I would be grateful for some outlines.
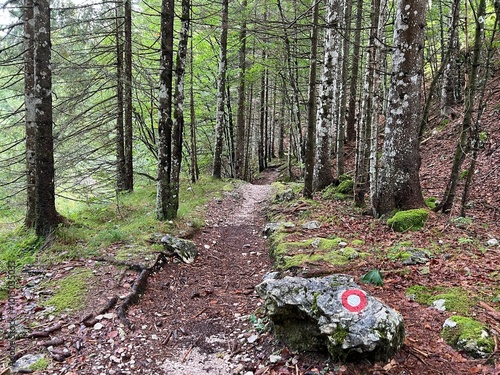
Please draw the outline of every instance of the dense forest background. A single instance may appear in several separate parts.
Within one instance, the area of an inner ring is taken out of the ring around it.
[[[418,173],[420,163],[419,146],[431,114],[443,127],[451,120],[461,119],[450,180],[435,210],[449,212],[456,201],[458,181],[463,188],[461,216],[465,216],[468,187],[473,180],[474,160],[489,136],[481,127],[481,117],[492,93],[485,88],[496,63],[499,3],[490,1],[352,0],[330,0],[322,2],[224,0],[220,2],[175,1],[152,2],[110,1],[96,2],[44,1],[38,3],[9,1],[2,5],[0,76],[0,214],[4,223],[25,222],[43,236],[65,219],[56,210],[75,201],[90,203],[108,202],[140,185],[157,184],[156,217],[161,220],[174,218],[178,210],[179,180],[196,182],[201,174],[250,180],[276,157],[287,161],[288,179],[304,178],[304,196],[340,181],[346,173],[354,179],[355,205],[370,207],[375,216],[424,205]]]

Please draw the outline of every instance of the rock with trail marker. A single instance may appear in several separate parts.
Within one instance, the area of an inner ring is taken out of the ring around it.
[[[387,360],[403,345],[405,333],[403,318],[399,313],[361,289],[350,276],[339,274],[316,278],[286,277],[277,280],[274,274],[264,278],[263,282],[257,286],[258,293],[265,301],[269,317],[272,322],[276,336],[292,349],[300,351],[328,351],[333,358],[344,360],[355,360],[361,358],[367,358],[375,360]]]

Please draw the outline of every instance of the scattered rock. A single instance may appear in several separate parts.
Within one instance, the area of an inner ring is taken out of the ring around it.
[[[161,240],[163,244],[165,251],[172,253],[179,257],[182,261],[189,264],[194,262],[195,258],[197,257],[198,253],[195,243],[192,241],[173,237],[169,235],[165,235]]]
[[[301,351],[323,351],[327,349],[332,357],[350,361],[359,357],[368,357],[375,360],[386,360],[400,348],[404,340],[404,325],[402,315],[360,289],[349,275],[331,275],[325,277],[313,278],[287,277],[280,279],[267,278],[256,287],[259,294],[265,300],[268,313],[273,324],[276,336],[287,344],[291,349]]]
[[[445,307],[446,300],[444,299],[439,299],[432,302],[434,308],[438,310],[439,311],[446,311],[446,305]]]
[[[272,223],[267,223],[264,228],[263,230],[263,234],[267,236],[271,235],[272,234],[277,231],[281,230],[285,228],[290,228],[295,227],[295,224],[291,222],[274,222]]]
[[[20,358],[12,365],[11,370],[12,373],[21,373],[32,372],[31,368],[30,367],[36,363],[41,359],[45,357],[43,354],[26,354]]]
[[[281,192],[278,192],[275,196],[274,200],[278,202],[289,202],[295,199],[296,199],[296,194],[294,193],[292,189],[288,189]]]
[[[407,254],[402,262],[405,265],[409,265],[424,264],[428,262],[430,258],[429,259],[429,254],[422,250],[414,249],[412,250],[407,250],[406,252]]]
[[[310,221],[303,224],[302,223],[302,228],[305,229],[311,230],[318,229],[322,226],[321,225],[318,221]]]
[[[499,241],[497,239],[493,238],[489,239],[486,243],[486,245],[491,247],[496,246],[500,245],[499,244]]]

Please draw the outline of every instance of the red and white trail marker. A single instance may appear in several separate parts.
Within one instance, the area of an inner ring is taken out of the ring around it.
[[[358,289],[351,289],[343,292],[341,296],[342,304],[348,311],[355,313],[361,312],[367,305],[367,299],[366,294],[362,291]]]

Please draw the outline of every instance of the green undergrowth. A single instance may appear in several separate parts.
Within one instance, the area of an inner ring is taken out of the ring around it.
[[[352,244],[348,244],[345,239],[339,238],[328,239],[326,238],[314,238],[297,242],[286,242],[286,237],[281,233],[277,233],[272,236],[273,238],[272,255],[275,260],[275,264],[277,269],[285,270],[294,267],[298,267],[306,263],[321,262],[325,262],[334,265],[344,265],[356,259],[368,256],[368,254],[363,252],[359,252]]]
[[[166,234],[178,235],[183,232],[192,231],[204,225],[205,205],[212,199],[220,199],[224,192],[233,190],[238,182],[230,180],[220,180],[209,178],[203,178],[195,184],[188,184],[186,180],[181,186],[179,214],[175,220],[162,222],[157,220],[155,212],[156,186],[152,185],[137,187],[134,192],[121,194],[112,202],[97,204],[81,204],[77,207],[73,204],[66,209],[59,209],[60,213],[71,221],[70,225],[58,227],[56,235],[56,240],[49,249],[40,254],[40,261],[47,263],[54,263],[63,260],[89,257],[99,255],[104,252],[110,255],[109,250],[115,251],[118,258],[129,259],[131,255],[139,259],[150,258],[150,252],[161,249],[150,244],[152,239],[157,239]]]
[[[431,286],[413,285],[406,290],[406,294],[414,297],[415,301],[421,304],[432,306],[435,300],[445,300],[444,304],[446,311],[450,311],[461,314],[466,315],[470,312],[471,308],[477,304],[477,298],[471,296],[467,290],[457,287]]]
[[[85,306],[86,298],[86,294],[88,291],[88,285],[92,283],[93,274],[90,269],[84,269],[80,270],[77,270],[62,279],[55,281],[50,281],[47,286],[54,289],[54,295],[41,304],[45,306],[52,306],[55,313],[69,312],[86,307]]]

